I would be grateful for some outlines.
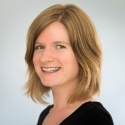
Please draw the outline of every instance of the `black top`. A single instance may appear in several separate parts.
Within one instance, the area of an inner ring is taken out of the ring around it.
[[[114,125],[113,122],[112,118],[108,111],[104,108],[102,104],[98,102],[87,102],[83,104],[77,109],[69,116],[60,123],[59,125]],[[44,118],[46,117],[50,110],[53,106],[54,105],[51,105],[47,107],[40,115],[37,125],[42,125]]]

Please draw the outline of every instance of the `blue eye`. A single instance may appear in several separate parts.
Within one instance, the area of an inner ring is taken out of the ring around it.
[[[60,49],[67,48],[65,46],[61,45],[56,45],[57,50],[58,49]]]
[[[37,45],[39,46],[35,46],[35,50],[39,50],[45,48],[43,46]]]

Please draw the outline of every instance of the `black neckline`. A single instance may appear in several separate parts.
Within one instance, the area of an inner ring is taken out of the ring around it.
[[[63,120],[59,125],[63,125],[66,121],[67,122],[68,119],[69,121],[70,117],[71,119],[73,115],[76,115],[77,111],[78,113],[80,109],[81,111],[81,108],[85,108],[86,109],[85,107],[90,105],[93,104],[102,104],[99,102],[93,102],[90,101],[86,102],[81,105],[72,113]],[[45,118],[48,114],[52,107],[53,109],[54,105],[49,105],[48,107],[48,111],[47,111],[45,116],[42,121],[43,122]]]

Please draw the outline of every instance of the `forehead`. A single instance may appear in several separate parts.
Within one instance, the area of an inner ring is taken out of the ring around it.
[[[69,39],[68,32],[66,28],[62,23],[58,22],[54,22],[50,24],[40,33],[40,34],[37,39],[36,42],[45,42],[50,41],[48,42],[52,41],[51,42],[61,41],[68,42],[69,44]]]

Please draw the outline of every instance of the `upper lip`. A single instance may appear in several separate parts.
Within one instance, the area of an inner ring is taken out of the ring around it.
[[[43,68],[60,68],[62,67],[54,66],[52,67],[40,67]]]

